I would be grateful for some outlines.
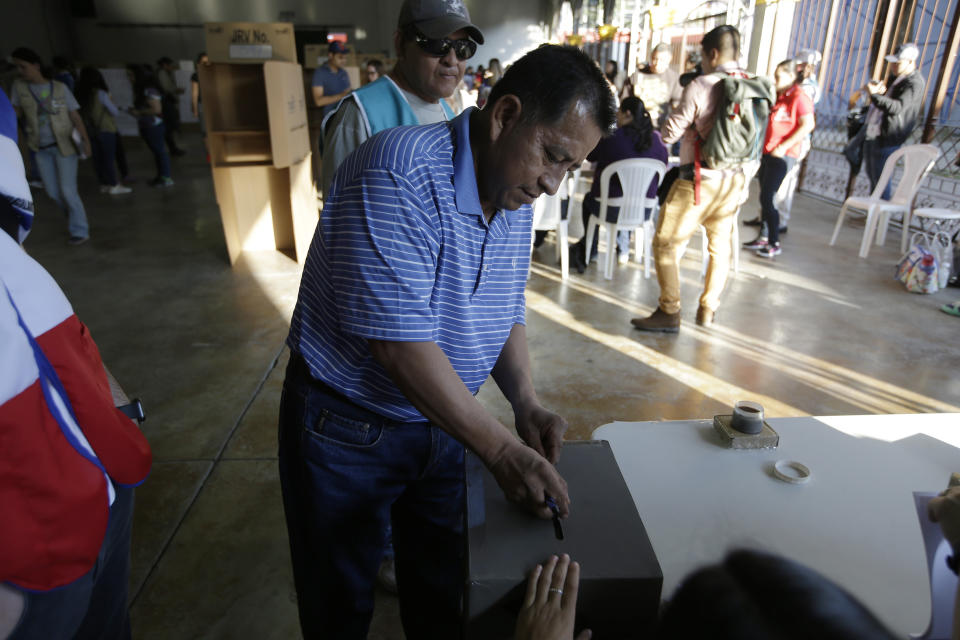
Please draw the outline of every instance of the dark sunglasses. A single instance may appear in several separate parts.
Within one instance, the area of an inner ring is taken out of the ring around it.
[[[445,57],[452,48],[457,58],[462,61],[469,59],[476,53],[477,43],[467,38],[463,39],[453,40],[445,38],[439,39],[431,39],[421,34],[417,33],[415,36],[415,42],[423,51],[430,55],[438,57]]]

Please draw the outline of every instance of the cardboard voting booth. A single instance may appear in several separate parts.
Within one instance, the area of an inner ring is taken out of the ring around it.
[[[465,596],[464,637],[468,640],[511,638],[525,591],[527,574],[534,566],[547,560],[550,555],[566,553],[582,565],[577,612],[577,629],[591,628],[596,638],[636,638],[653,629],[660,601],[662,572],[642,522],[607,441],[566,443],[557,469],[567,482],[572,505],[570,517],[562,521],[564,540],[557,540],[552,521],[538,519],[507,501],[495,480],[474,455],[468,455],[467,494],[468,563]]]
[[[259,65],[214,63],[200,69],[199,74],[204,103],[213,178],[231,264],[235,263],[241,252],[274,249],[292,252],[298,261],[304,262],[318,220],[317,199],[311,176],[310,143],[301,66],[293,62],[270,61]]]

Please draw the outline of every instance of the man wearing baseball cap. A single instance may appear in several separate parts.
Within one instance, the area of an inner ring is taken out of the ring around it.
[[[875,188],[887,158],[906,141],[918,123],[925,91],[925,83],[916,66],[920,51],[914,43],[904,43],[897,48],[894,54],[884,57],[891,65],[890,70],[895,79],[888,89],[882,81],[871,80],[865,87],[870,97],[870,106],[866,120],[866,135],[863,151],[867,174],[870,181],[871,191]],[[891,191],[889,183],[883,193],[883,198],[889,200]]]
[[[335,108],[335,104],[351,92],[350,80],[344,66],[348,49],[342,42],[334,40],[328,46],[329,55],[327,61],[315,70],[312,82],[312,92],[314,103],[317,107],[322,107],[325,118]]]
[[[822,58],[822,54],[818,51],[810,49],[804,49],[797,53],[794,59],[797,67],[797,72],[801,79],[800,88],[807,93],[815,105],[820,101],[821,95],[821,91],[816,78],[816,70]]]
[[[403,125],[431,124],[452,119],[456,115],[444,99],[453,95],[462,80],[467,60],[475,54],[478,45],[484,42],[483,34],[471,21],[469,13],[461,0],[405,0],[401,8],[394,40],[398,61],[390,73],[350,94],[325,121],[323,126],[324,136],[321,185],[324,197],[328,194],[336,171],[347,156],[367,139],[382,130]]]

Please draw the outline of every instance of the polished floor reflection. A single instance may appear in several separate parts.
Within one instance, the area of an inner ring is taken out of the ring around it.
[[[197,137],[186,137],[191,154],[174,162],[175,187],[156,191],[139,182],[130,196],[101,195],[87,163],[81,169],[81,189],[91,222],[92,242],[67,248],[64,222],[44,195],[37,193],[37,222],[26,248],[55,275],[99,344],[105,361],[130,394],[141,397],[149,415],[144,427],[157,460],[151,476],[137,492],[131,590],[134,638],[298,638],[293,586],[276,469],[276,416],[286,356],[282,343],[299,284],[299,265],[278,252],[246,254],[233,269],[228,264],[209,172]],[[960,297],[960,288],[929,296],[909,295],[892,277],[897,254],[895,233],[865,261],[855,257],[862,229],[849,224],[833,249],[826,244],[838,208],[804,195],[797,196],[783,254],[770,262],[743,251],[740,272],[729,281],[714,329],[704,330],[692,324],[699,290],[699,239],[695,238],[683,266],[684,324],[678,336],[646,335],[633,330],[628,319],[654,310],[658,293],[655,276],[647,281],[636,263],[617,267],[610,282],[594,266],[564,283],[553,260],[552,238],[537,251],[527,294],[529,342],[536,384],[543,402],[568,418],[570,439],[588,438],[595,427],[613,421],[708,418],[740,399],[759,400],[771,416],[960,411],[960,380],[955,374],[960,357],[960,320],[938,312],[939,305]],[[394,599],[380,593],[371,639],[402,639]],[[478,394],[484,405],[510,427],[513,413],[490,382]],[[141,179],[150,178],[150,163],[140,139],[126,139],[127,150]],[[744,217],[755,215],[755,199],[745,208]],[[742,228],[743,240],[752,239],[752,229]]]

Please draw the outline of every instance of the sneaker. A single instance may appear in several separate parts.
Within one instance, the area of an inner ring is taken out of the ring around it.
[[[167,177],[159,177],[151,181],[150,185],[154,187],[163,188],[170,187],[175,184],[171,178]]]
[[[680,326],[681,316],[680,312],[669,314],[665,312],[658,306],[654,313],[645,318],[635,318],[631,319],[631,324],[636,328],[642,331],[666,333],[678,333]]]
[[[744,224],[746,226],[757,227],[761,226],[763,222],[762,217],[758,216],[757,218],[745,221]]]
[[[960,317],[960,300],[954,302],[946,304],[940,307],[941,311],[950,315]]]
[[[109,193],[109,192],[112,187],[109,185],[101,185],[100,188],[100,193],[104,194]]]
[[[782,251],[780,243],[769,244],[764,247],[757,249],[756,254],[761,257],[767,258],[771,258],[775,256],[780,255]]]
[[[787,233],[788,229],[788,227],[786,226],[781,226],[779,229],[779,234],[783,234]]]
[[[749,250],[756,250],[764,248],[768,246],[768,238],[763,236],[759,236],[752,241],[743,244],[743,248]]]
[[[111,195],[117,195],[131,193],[132,189],[121,184],[118,184],[107,188],[106,193],[109,193]]]
[[[618,263],[621,265],[626,265],[629,263],[629,259],[630,259],[629,253],[623,252],[625,253],[620,253],[618,256]]]
[[[86,237],[72,236],[68,239],[67,244],[73,246],[77,246],[85,243],[89,240],[89,236]]]

